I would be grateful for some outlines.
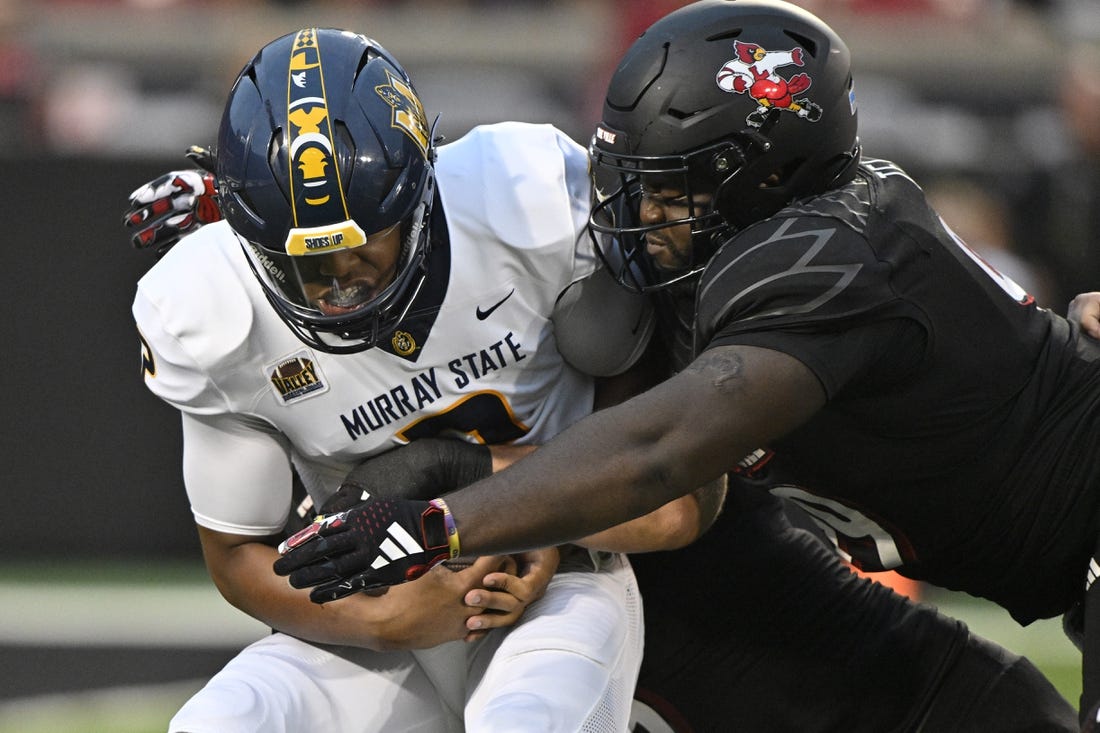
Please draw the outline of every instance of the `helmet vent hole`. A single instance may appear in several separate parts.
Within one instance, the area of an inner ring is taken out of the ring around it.
[[[682,120],[687,119],[699,113],[698,111],[692,112],[685,111],[674,108],[670,108],[666,111],[668,115],[678,120]]]
[[[818,52],[817,43],[813,38],[789,30],[784,33],[791,38],[811,56],[816,57]]]
[[[360,74],[367,65],[378,56],[377,52],[372,48],[367,48],[360,57],[352,78],[357,80]]]
[[[342,120],[338,119],[333,121],[333,126],[335,135],[337,162],[345,190],[350,186],[350,178],[354,168],[354,163],[357,153],[355,143],[346,123]]]
[[[723,41],[738,38],[744,30],[740,28],[736,28],[731,30],[716,34],[705,38],[705,42]]]
[[[274,131],[269,142],[267,154],[270,169],[279,189],[289,204],[291,197],[286,185],[289,180],[287,169],[288,161],[283,160],[281,153],[286,152],[285,137],[285,131],[282,127]]]
[[[256,212],[256,208],[251,200],[247,188],[242,186],[234,191],[238,200],[237,203],[247,216],[256,220],[260,220],[259,216]]]

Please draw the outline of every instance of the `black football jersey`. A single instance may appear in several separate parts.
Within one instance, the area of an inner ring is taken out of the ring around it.
[[[1100,369],[1092,343],[1063,319],[1037,306],[1030,296],[986,264],[951,233],[929,207],[919,187],[896,165],[868,158],[851,184],[826,195],[806,200],[740,232],[722,246],[701,277],[696,298],[695,351],[728,344],[755,345],[791,354],[815,372],[827,394],[827,405],[807,423],[772,446],[794,481],[778,483],[772,490],[799,502],[828,527],[838,545],[864,569],[896,568],[910,576],[993,599],[1023,623],[1061,613],[1083,590],[1088,558],[1096,543],[1096,514],[1100,491]]]

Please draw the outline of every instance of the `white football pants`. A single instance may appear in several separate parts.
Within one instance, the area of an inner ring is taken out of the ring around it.
[[[421,733],[620,733],[627,731],[632,698],[642,656],[643,627],[641,599],[626,556],[602,554],[600,571],[583,570],[565,560],[541,599],[531,605],[515,627],[494,631],[476,643],[453,642],[426,650],[382,653],[347,647],[316,646],[277,632],[245,648],[184,705],[169,724],[169,733],[398,733],[407,731]]]

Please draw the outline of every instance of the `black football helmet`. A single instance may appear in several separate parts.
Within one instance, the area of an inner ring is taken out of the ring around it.
[[[656,290],[697,277],[714,252],[721,234],[769,217],[794,200],[839,186],[854,177],[860,154],[849,52],[843,41],[825,23],[802,8],[777,0],[701,0],[670,13],[646,30],[628,50],[610,80],[602,118],[590,145],[599,201],[592,212],[591,229],[606,236],[593,236],[598,251],[610,241],[621,250],[618,281],[631,289]],[[638,215],[643,177],[673,184],[691,200],[694,191],[713,195],[710,205],[690,206],[688,218],[643,227]],[[680,270],[659,270],[645,255],[645,232],[673,225],[691,223],[693,236],[693,261]]]
[[[404,317],[425,276],[425,263],[430,246],[429,223],[434,196],[434,146],[420,101],[406,72],[386,50],[369,37],[340,30],[310,28],[286,35],[266,45],[243,69],[231,90],[219,129],[216,173],[222,212],[240,239],[247,258],[273,307],[297,336],[308,345],[329,353],[349,353],[369,349]],[[380,290],[353,287],[337,293],[339,307],[324,311],[306,295],[305,283],[325,281],[322,264],[327,256],[353,250],[392,232],[400,226],[401,247],[392,281]]]

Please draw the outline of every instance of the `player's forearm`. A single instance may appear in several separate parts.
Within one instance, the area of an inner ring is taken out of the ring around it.
[[[675,549],[685,546],[697,537],[694,528],[698,526],[698,507],[691,496],[675,500],[645,515],[578,540],[576,544],[591,549],[625,553],[635,553]]]
[[[507,467],[536,450],[538,446],[532,445],[506,445],[503,444],[490,446],[490,452],[492,459],[492,471],[497,472]]]
[[[579,421],[532,454],[508,468],[447,497],[464,553],[500,552],[573,541],[644,514],[724,475],[744,455],[801,425],[825,402],[825,393],[815,374],[791,356],[765,349],[732,345],[707,351],[688,368],[645,393]]]
[[[216,585],[227,601],[242,611],[275,629],[309,641],[360,647],[381,651],[429,647],[447,641],[463,638],[465,629],[458,617],[453,624],[441,624],[434,629],[416,623],[410,628],[409,599],[423,584],[388,589],[384,595],[374,596],[359,594],[321,606],[310,601],[308,590],[293,589],[284,578],[275,575],[270,569],[278,554],[273,548],[258,542],[249,542],[210,551],[209,540],[204,545],[210,571]]]
[[[705,501],[702,506],[696,495],[692,494],[672,501],[645,515],[579,540],[576,544],[592,549],[613,552],[633,553],[675,549],[685,546],[696,539],[715,518],[713,502]],[[535,450],[535,446],[492,446],[493,472],[502,470]]]
[[[692,543],[706,531],[718,516],[725,497],[726,482],[724,477],[692,493],[668,503],[643,516],[581,539],[576,544],[592,549],[628,553],[636,553],[679,549]]]
[[[377,649],[387,648],[380,619],[373,618],[375,609],[365,608],[353,598],[349,604],[337,603],[322,606],[310,602],[307,591],[291,588],[286,580],[271,573],[271,565],[278,556],[274,549],[257,542],[242,544],[227,550],[219,561],[208,565],[215,584],[227,601],[240,610],[277,630],[314,642],[349,645]]]
[[[463,551],[470,554],[501,551],[511,551],[577,540],[647,513],[691,490],[691,472],[680,478],[664,471],[659,444],[663,432],[651,432],[640,422],[629,423],[617,414],[624,406],[597,412],[569,428],[548,444],[512,466],[446,498],[458,525]]]

